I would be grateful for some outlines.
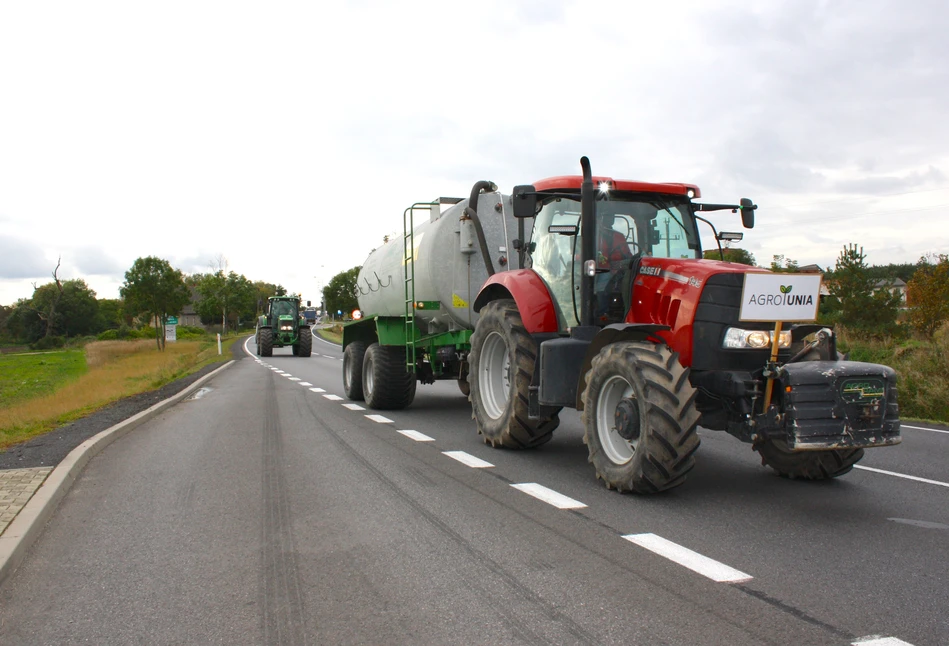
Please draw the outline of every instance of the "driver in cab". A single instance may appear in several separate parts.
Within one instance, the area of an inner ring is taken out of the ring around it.
[[[615,214],[607,212],[599,216],[597,235],[596,254],[597,274],[595,280],[595,291],[597,299],[596,317],[601,324],[620,322],[624,314],[624,298],[621,289],[623,278],[629,271],[630,261],[633,257],[626,236],[614,228]]]

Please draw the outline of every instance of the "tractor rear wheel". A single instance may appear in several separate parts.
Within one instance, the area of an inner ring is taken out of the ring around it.
[[[411,404],[414,399],[417,383],[415,374],[406,370],[405,348],[401,346],[383,346],[373,342],[366,350],[363,361],[362,376],[362,390],[367,405],[373,409],[403,409]]]
[[[297,351],[297,356],[304,357],[310,357],[312,353],[312,343],[313,337],[310,328],[302,327],[299,330],[299,337],[298,346],[294,346]]]
[[[268,327],[264,327],[260,329],[258,347],[261,356],[271,357],[273,352],[273,336],[272,329]]]
[[[623,492],[654,493],[681,485],[694,465],[694,454],[700,443],[697,433],[699,414],[695,405],[696,392],[688,380],[689,371],[679,363],[678,355],[665,345],[639,341],[615,343],[607,346],[594,358],[586,377],[587,387],[583,394],[583,409],[584,440],[597,475],[608,488]]]
[[[363,386],[363,380],[362,375],[364,358],[366,351],[366,344],[361,341],[355,341],[348,344],[344,350],[343,365],[343,380],[344,394],[351,400],[356,401],[360,401],[364,400]]]
[[[546,418],[533,420],[528,416],[529,390],[538,353],[537,344],[524,328],[520,314],[514,301],[510,299],[492,301],[481,310],[479,319],[472,337],[467,381],[470,389],[469,399],[472,405],[472,415],[487,445],[520,449],[536,447],[550,440],[552,433],[560,423],[557,412]]]
[[[863,456],[865,451],[861,448],[853,449],[809,451],[790,451],[785,440],[768,440],[754,445],[754,449],[761,457],[763,465],[771,467],[782,477],[790,479],[819,480],[834,478],[848,473]]]

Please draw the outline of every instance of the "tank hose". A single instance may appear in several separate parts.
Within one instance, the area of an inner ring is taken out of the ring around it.
[[[473,221],[480,248],[484,259],[486,271],[488,276],[492,276],[495,272],[489,253],[483,229],[477,214],[477,207],[479,196],[482,190],[486,190],[492,192],[497,190],[497,186],[493,182],[481,180],[473,185],[469,199],[469,203],[464,211],[465,215]]]

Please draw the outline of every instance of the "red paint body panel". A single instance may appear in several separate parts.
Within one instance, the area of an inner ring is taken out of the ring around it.
[[[476,303],[486,291],[502,288],[511,294],[517,304],[525,328],[528,333],[558,332],[558,325],[553,300],[541,278],[531,268],[499,272],[490,277],[482,287]]]
[[[653,183],[628,180],[614,180],[608,177],[594,176],[593,181],[594,185],[604,182],[610,182],[614,191],[646,192],[681,195],[685,196],[690,188],[694,193],[693,197],[697,198],[701,197],[700,189],[695,185],[679,183]],[[582,176],[560,176],[543,179],[533,184],[536,191],[581,190]]]
[[[633,301],[626,318],[627,323],[646,323],[668,325],[672,330],[659,333],[680,356],[680,360],[684,366],[691,366],[693,353],[693,324],[700,297],[706,281],[712,275],[724,273],[770,273],[766,270],[735,263],[707,260],[656,258],[643,258],[633,289]]]

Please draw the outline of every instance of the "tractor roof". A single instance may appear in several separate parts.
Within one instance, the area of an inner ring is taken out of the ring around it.
[[[609,177],[599,176],[593,176],[593,182],[595,186],[607,181],[613,190],[620,191],[672,194],[686,196],[689,190],[695,193],[691,196],[696,198],[701,197],[700,189],[696,185],[681,183],[653,183],[628,180],[615,180]],[[534,189],[539,192],[544,191],[557,191],[574,190],[579,191],[582,183],[582,176],[560,176],[543,179],[533,183]]]

